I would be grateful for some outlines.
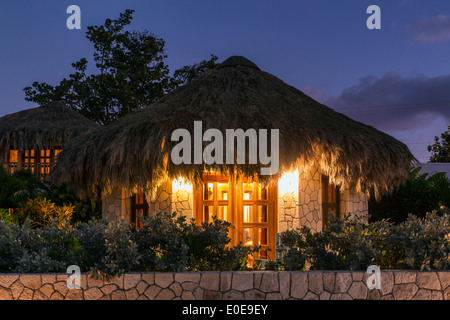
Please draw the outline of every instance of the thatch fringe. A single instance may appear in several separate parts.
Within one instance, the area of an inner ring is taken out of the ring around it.
[[[68,108],[61,101],[55,101],[47,105],[25,110],[4,116],[0,118],[0,153],[3,154],[12,148],[21,152],[28,148],[39,149],[49,149],[52,147],[63,147],[70,141],[76,137],[89,132],[99,127],[96,123],[89,120],[77,112]]]
[[[85,196],[107,185],[120,187],[145,186],[151,190],[165,178],[177,178],[181,176],[192,182],[197,181],[204,170],[212,170],[228,174],[242,174],[252,177],[259,174],[261,165],[216,165],[172,164],[169,153],[178,142],[171,141],[171,134],[175,129],[184,128],[193,134],[194,121],[202,121],[203,131],[209,128],[218,128],[225,137],[227,129],[279,129],[279,150],[280,166],[277,175],[258,177],[264,181],[280,178],[280,174],[302,163],[316,162],[331,181],[344,187],[353,187],[359,192],[367,195],[373,190],[377,196],[395,188],[407,179],[410,166],[415,159],[403,143],[372,127],[356,121],[323,105],[269,73],[261,71],[252,63],[242,57],[236,58],[232,57],[217,68],[181,87],[144,109],[121,119],[73,142],[60,154],[59,162],[50,175],[54,182],[66,184],[81,196]]]

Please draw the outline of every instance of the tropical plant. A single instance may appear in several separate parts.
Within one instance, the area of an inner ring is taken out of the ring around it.
[[[450,194],[450,184],[447,178],[441,173],[430,175],[426,173],[420,174],[421,166],[411,169],[409,178],[406,183],[390,194],[385,196],[378,200],[371,196],[369,202],[369,207],[370,221],[376,221],[384,219],[397,223],[404,222],[410,213],[419,217],[424,217],[426,212],[430,212],[437,209],[442,205],[448,205]]]
[[[27,171],[17,171],[10,175],[6,172],[2,165],[0,168],[0,208],[16,208],[18,204],[25,201],[30,198],[33,198],[46,193],[48,190],[47,186],[40,181],[31,173]]]
[[[53,203],[49,200],[45,198],[40,198],[30,199],[25,202],[20,204],[17,209],[17,213],[21,223],[28,219],[34,227],[42,227],[48,225],[53,222],[56,221],[59,227],[61,227],[70,220],[73,213],[74,207],[66,205],[58,206]]]

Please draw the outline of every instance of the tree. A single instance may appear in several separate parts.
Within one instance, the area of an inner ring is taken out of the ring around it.
[[[191,65],[185,66],[175,71],[173,76],[170,80],[170,86],[172,90],[177,87],[185,84],[189,82],[195,78],[203,74],[208,70],[213,69],[217,66],[216,62],[218,59],[217,55],[211,54],[211,58],[208,60],[203,60],[199,63]]]
[[[31,86],[24,88],[27,101],[45,104],[52,100],[63,100],[66,105],[99,124],[107,124],[125,115],[136,111],[157,100],[174,88],[191,80],[196,76],[215,66],[216,57],[212,55],[211,60],[190,66],[186,66],[175,72],[173,77],[169,77],[169,68],[164,62],[167,57],[164,51],[165,41],[159,38],[145,30],[141,32],[124,30],[131,23],[134,10],[127,9],[116,20],[106,19],[104,25],[98,26],[89,26],[85,36],[94,46],[93,58],[98,74],[87,74],[88,61],[85,57],[71,65],[76,70],[54,87],[44,82],[34,82]]]
[[[432,153],[431,157],[429,162],[450,162],[450,126],[449,124],[447,131],[441,134],[440,138],[436,136],[434,137],[434,141],[433,145],[429,145],[428,147],[428,151]]]
[[[393,222],[398,223],[405,221],[410,213],[421,218],[425,217],[426,213],[437,209],[441,206],[450,206],[450,181],[445,175],[445,173],[437,173],[430,175],[427,173],[420,174],[421,167],[411,169],[409,177],[406,183],[402,185],[391,194],[385,196],[378,200],[373,197],[369,200],[369,205],[370,221],[378,221],[382,219],[388,219]]]

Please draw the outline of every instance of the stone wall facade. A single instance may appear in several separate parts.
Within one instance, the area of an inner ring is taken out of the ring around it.
[[[123,219],[130,223],[131,219],[131,197],[130,193],[127,189],[119,188],[114,188],[109,192],[104,192],[102,196],[102,216],[109,221],[114,222]]]
[[[317,164],[312,163],[299,166],[298,171],[298,187],[293,191],[286,192],[278,195],[278,224],[279,222],[278,232],[282,232],[287,230],[291,230],[305,226],[309,227],[313,232],[317,232],[321,231],[323,227],[322,208],[322,184],[321,180],[322,174]],[[350,212],[352,217],[356,217],[360,218],[364,221],[368,221],[368,203],[367,198],[350,189],[346,189],[340,193],[340,208],[341,216]]]
[[[372,300],[450,300],[450,271],[433,272],[402,271],[381,271],[381,289],[369,289],[366,284],[369,274],[364,272],[336,271],[307,271],[303,272],[275,271],[164,273],[130,273],[106,282],[93,279],[81,273],[81,289],[68,289],[66,283],[68,274],[0,274],[0,300],[293,300],[351,300],[355,299]]]
[[[306,164],[303,166],[299,167],[299,210],[300,225],[297,227],[307,226],[314,232],[322,231],[322,201],[321,178],[320,168],[314,164],[310,165]]]
[[[347,189],[340,193],[340,210],[341,214],[346,214],[351,213],[352,217],[358,218],[364,221],[368,221],[369,216],[368,207],[368,201],[367,197],[353,191]]]
[[[314,232],[319,232],[323,229],[322,208],[322,184],[321,180],[322,174],[317,164],[312,163],[299,166],[295,184],[288,190],[281,190],[280,183],[277,201],[278,227],[277,233],[307,226]],[[175,212],[188,218],[194,218],[194,194],[193,185],[168,181],[159,186],[149,204],[149,214],[160,212]],[[103,216],[110,221],[124,220],[131,222],[131,199],[129,190],[116,188],[103,196]],[[367,198],[351,190],[347,189],[340,193],[340,207],[341,215],[349,213],[354,217],[359,217],[368,221],[368,203]]]
[[[165,182],[157,190],[154,196],[154,198],[149,201],[145,198],[149,205],[149,214],[152,214],[160,212],[176,212],[180,215],[186,216],[188,219],[193,217],[193,191],[191,186],[190,190],[172,188],[172,182]],[[109,221],[118,221],[122,219],[130,223],[131,221],[131,193],[128,189],[122,188],[115,188],[107,193],[105,192],[102,198],[102,216],[106,218]]]

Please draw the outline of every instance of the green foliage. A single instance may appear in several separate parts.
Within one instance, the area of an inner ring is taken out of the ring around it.
[[[179,86],[183,85],[191,81],[197,77],[216,67],[216,62],[218,59],[217,55],[212,54],[210,60],[203,60],[199,63],[191,65],[185,66],[175,71],[173,76],[170,80],[170,88],[174,89]]]
[[[411,215],[404,222],[397,224],[384,220],[371,223],[362,223],[354,220],[344,219],[332,219],[328,227],[320,232],[313,233],[306,227],[300,230],[293,230],[285,232],[282,236],[280,250],[282,254],[282,258],[278,265],[270,265],[270,269],[279,268],[290,270],[303,270],[306,264],[310,265],[310,270],[366,270],[369,265],[377,265],[382,269],[446,270],[450,270],[450,210],[443,208],[439,211],[434,211],[421,218]]]
[[[230,246],[231,239],[228,236],[229,229],[232,227],[231,223],[222,220],[214,219],[213,222],[204,222],[200,225],[196,225],[193,220],[188,224],[183,225],[184,242],[188,245],[189,250],[188,254],[189,270],[227,271],[234,270],[244,270],[247,265],[247,257],[260,250],[260,246],[251,247],[247,247],[239,243],[235,246]]]
[[[103,258],[107,255],[106,236],[106,231],[108,227],[108,222],[103,219],[92,219],[92,220],[75,224],[72,233],[78,241],[78,245],[80,248],[77,260],[75,264],[78,265],[83,272],[91,271],[91,268],[96,271],[104,269]]]
[[[47,198],[57,205],[62,206],[69,204],[74,207],[72,217],[71,219],[72,223],[81,222],[86,222],[92,219],[101,219],[102,210],[100,201],[94,198],[90,198],[85,200],[82,200],[78,198],[72,193],[67,190],[66,186],[61,186],[51,185],[48,187],[49,191],[45,195]]]
[[[93,277],[107,279],[132,271],[177,271],[226,270],[245,270],[247,263],[247,257],[253,253],[259,251],[259,247],[230,246],[228,235],[229,222],[217,220],[211,223],[196,225],[193,220],[188,223],[184,217],[177,217],[176,214],[161,213],[154,216],[143,219],[143,227],[138,229],[123,222],[109,223],[104,220],[93,219],[87,222],[80,222],[73,225],[66,223],[61,224],[55,220],[36,229],[29,218],[21,225],[0,221],[0,272],[18,272],[23,273],[44,272],[64,272],[69,265],[78,265],[83,272],[89,272]]]
[[[20,204],[17,209],[17,214],[21,223],[27,219],[31,222],[33,226],[42,227],[50,224],[55,221],[59,227],[63,227],[64,224],[70,220],[73,212],[74,207],[65,205],[61,206],[57,206],[49,200],[45,198],[40,198],[30,199],[25,202]]]
[[[70,218],[73,223],[84,221],[88,221],[93,218],[101,218],[101,204],[98,200],[93,198],[85,200],[80,200],[72,193],[68,192],[65,186],[61,186],[49,185],[39,180],[31,172],[25,171],[17,171],[11,175],[7,174],[2,166],[0,166],[0,220],[7,222],[23,223],[30,213],[30,219],[39,224],[48,223],[47,215],[43,220],[35,215],[40,215],[39,210],[50,210],[53,205],[53,215],[55,207],[60,214],[59,208],[65,208],[74,207]]]
[[[34,273],[41,272],[65,272],[65,268],[77,260],[76,254],[79,249],[77,241],[71,232],[71,227],[65,223],[61,228],[56,221],[51,223],[42,229],[33,227],[28,219],[22,226],[15,224],[6,225],[3,221],[0,221],[0,272]]]
[[[430,161],[428,162],[450,162],[450,126],[449,124],[447,131],[443,132],[440,137],[436,136],[434,137],[434,141],[433,145],[429,145],[427,149],[429,149],[427,150],[433,154],[430,157]]]
[[[109,223],[104,231],[104,244],[106,253],[95,265],[91,270],[91,274],[96,278],[104,278],[108,279],[115,276],[120,276],[125,273],[137,269],[135,268],[139,263],[140,256],[136,242],[132,241],[132,227],[123,221],[113,223]]]
[[[8,209],[0,208],[0,221],[2,221],[7,224],[11,224],[14,223],[18,224],[19,222],[18,216],[17,215],[14,211],[13,209]]]
[[[450,206],[450,182],[443,173],[437,173],[430,176],[426,173],[420,174],[421,167],[417,167],[410,171],[410,176],[406,183],[389,195],[384,196],[380,200],[376,200],[372,197],[369,202],[370,221],[376,221],[384,219],[388,219],[393,222],[398,223],[405,221],[410,213],[423,218],[426,212],[430,212],[438,208],[442,205]]]
[[[37,179],[31,172],[25,171],[17,171],[10,175],[4,170],[3,166],[0,166],[0,208],[8,209],[17,207],[19,203],[26,201],[30,198],[34,198],[40,195],[45,194],[48,190],[47,186]]]
[[[250,248],[239,244],[235,246],[229,246],[231,240],[228,235],[231,224],[225,221],[215,219],[213,222],[197,225],[193,220],[187,222],[185,216],[177,217],[176,214],[159,213],[154,216],[146,217],[142,222],[143,226],[134,233],[134,238],[142,255],[141,262],[142,270],[180,271],[193,270],[245,270],[248,256],[260,249],[258,247]]]

